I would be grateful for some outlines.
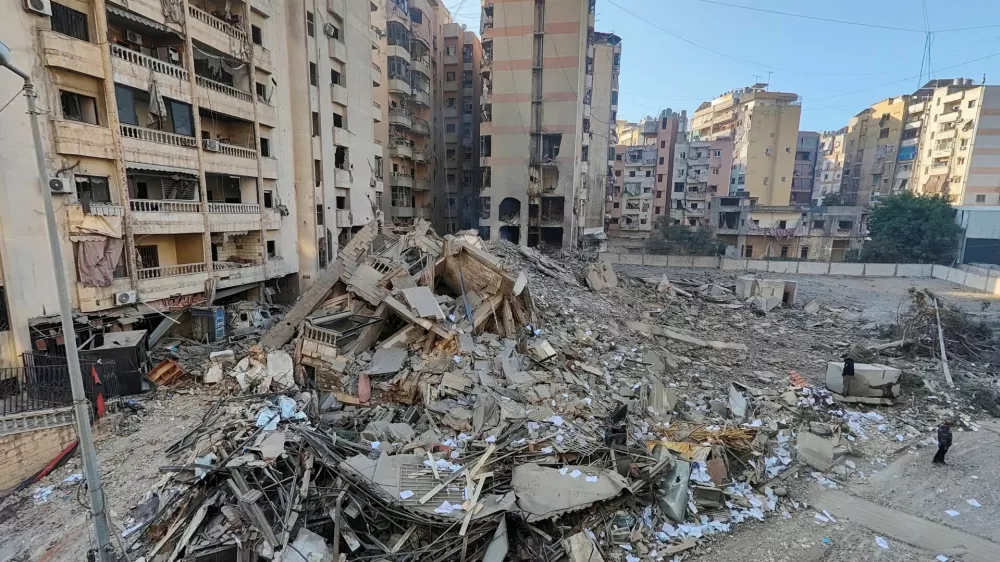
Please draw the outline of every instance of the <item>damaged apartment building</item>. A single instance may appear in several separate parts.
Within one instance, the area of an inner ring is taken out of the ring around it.
[[[0,175],[0,226],[5,234],[0,245],[0,363],[17,365],[23,353],[61,344],[56,293],[44,221],[40,220],[43,196],[53,198],[73,307],[85,333],[149,328],[191,306],[245,299],[262,301],[278,294],[292,298],[331,257],[341,235],[374,220],[373,127],[370,106],[371,59],[347,61],[345,43],[367,57],[371,46],[369,6],[341,0],[324,3],[322,12],[308,11],[304,1],[281,2],[208,0],[118,1],[62,0],[58,2],[17,3],[18,15],[0,22],[0,36],[11,49],[13,64],[29,70],[37,90],[48,184],[42,195],[23,99],[16,99],[0,118],[7,164]],[[14,73],[3,72],[0,83],[9,92],[21,86]],[[364,85],[355,96],[347,84]],[[307,38],[301,45],[285,37]],[[328,74],[332,84],[319,83]]]
[[[536,1],[532,4],[483,1],[482,36],[484,59],[483,105],[480,208],[479,232],[484,239],[501,239],[529,247],[544,244],[559,247],[574,247],[587,235],[597,235],[602,229],[610,129],[605,126],[614,123],[618,89],[614,86],[621,46],[616,35],[594,33],[595,2]],[[566,66],[566,60],[575,60],[577,64]]]

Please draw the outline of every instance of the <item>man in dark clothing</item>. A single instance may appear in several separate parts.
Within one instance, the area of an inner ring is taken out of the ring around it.
[[[844,366],[842,373],[843,381],[843,396],[850,396],[850,392],[849,388],[855,374],[855,367],[854,360],[847,356],[843,356]]]
[[[952,434],[951,427],[954,423],[950,420],[946,420],[938,427],[938,450],[933,459],[932,464],[941,465],[947,465],[944,457],[952,444]]]

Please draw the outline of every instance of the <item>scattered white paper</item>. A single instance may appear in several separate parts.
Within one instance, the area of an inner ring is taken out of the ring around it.
[[[942,555],[937,555],[936,560],[938,560],[938,562],[948,562],[949,559],[946,556]]]
[[[401,499],[407,499],[414,496],[415,495],[413,491],[409,490],[404,490],[399,494]]]
[[[968,504],[975,508],[980,508],[982,507],[980,503],[975,499],[970,499],[966,500]]]
[[[563,467],[558,471],[563,475],[569,474],[568,473],[569,470],[568,467]]]
[[[546,447],[541,450],[544,454],[552,454],[553,452],[553,448],[551,447]]]
[[[582,475],[582,472],[579,470],[573,470],[569,475],[573,478],[575,479]]]
[[[628,554],[627,556],[626,554],[626,562],[640,562],[641,560],[639,557]]]
[[[450,457],[452,459],[458,459],[460,455],[460,454],[458,450],[453,450],[452,452],[451,450]]]
[[[621,544],[620,547],[621,548],[626,551],[632,551],[633,549],[633,547],[629,544]]]
[[[598,482],[599,478],[598,476],[594,475],[590,475],[586,477],[586,481],[590,483],[594,483]]]
[[[904,441],[904,436],[901,434],[897,434],[896,437],[897,440],[901,442]]]
[[[823,510],[823,514],[833,523],[837,523],[837,521],[827,510]]]
[[[492,435],[490,435],[484,440],[488,443],[495,443],[496,441],[496,437]]]
[[[825,523],[829,522],[829,519],[825,516],[824,515],[819,513],[814,513],[814,518],[818,521]]]
[[[588,407],[591,406],[592,402],[592,399],[588,397],[584,398],[584,401]]]
[[[460,506],[451,504],[446,499],[442,504],[435,509],[435,513],[442,514],[450,514],[459,509],[460,509]]]
[[[945,513],[951,517],[955,517],[959,515],[960,514],[958,511],[954,510],[945,510],[944,514]]]
[[[552,415],[547,421],[557,426],[557,427],[561,427],[564,422],[563,418],[562,417],[557,415]]]
[[[377,450],[381,444],[381,442],[379,441],[372,441],[370,444],[372,450]]]
[[[890,550],[890,547],[888,541],[884,538],[876,535],[875,540],[876,544],[880,547],[887,550]]]
[[[81,473],[77,473],[69,476],[64,479],[63,482],[68,483],[77,482],[81,480],[83,480],[83,475]]]

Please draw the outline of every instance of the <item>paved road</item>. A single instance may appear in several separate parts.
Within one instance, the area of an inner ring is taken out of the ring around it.
[[[821,490],[814,497],[812,503],[819,510],[825,509],[838,518],[844,518],[861,525],[886,538],[901,541],[935,554],[943,554],[950,557],[959,557],[965,562],[995,562],[1000,556],[1000,544],[896,510],[883,507],[869,501],[836,490]]]

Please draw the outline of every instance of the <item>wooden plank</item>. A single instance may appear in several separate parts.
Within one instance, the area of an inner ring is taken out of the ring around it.
[[[937,298],[935,296],[934,301],[935,313],[936,317],[939,342],[943,372],[949,387],[954,387],[954,383],[950,371],[942,326],[940,320],[939,311]]]

